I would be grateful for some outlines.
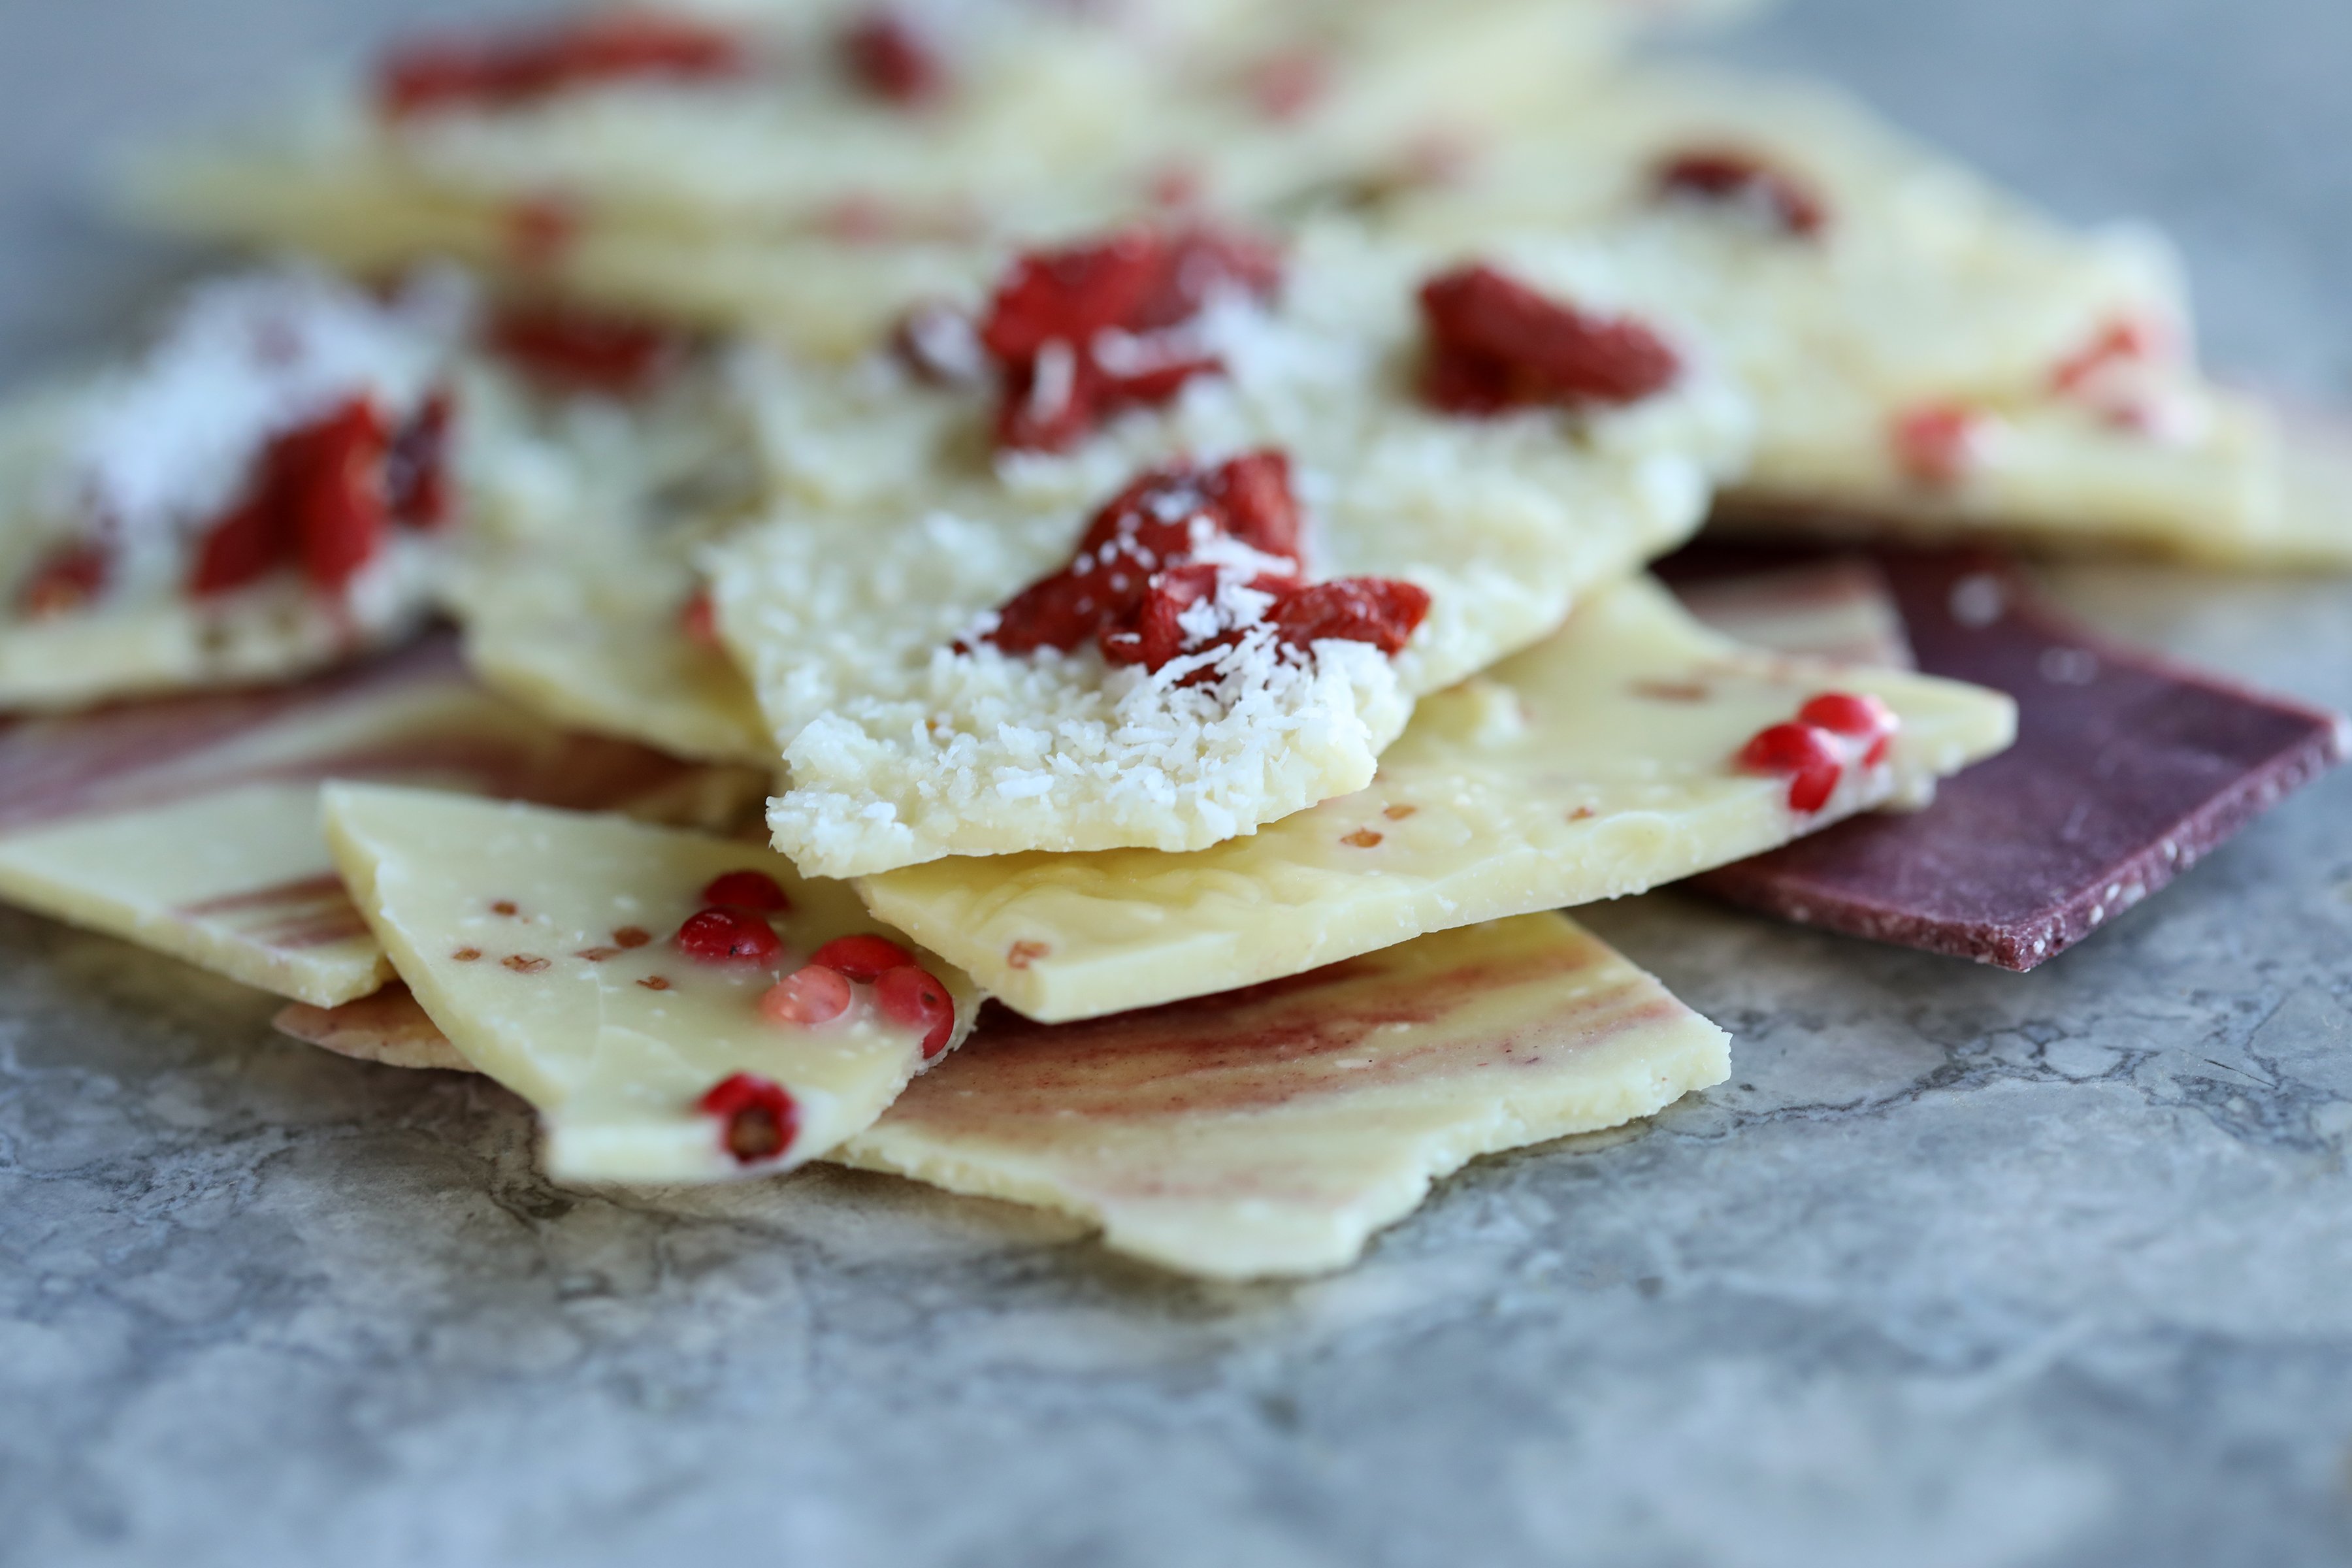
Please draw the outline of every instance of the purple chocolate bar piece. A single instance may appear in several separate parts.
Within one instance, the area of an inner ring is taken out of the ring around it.
[[[1946,782],[1932,807],[1916,814],[1865,816],[1694,879],[1709,893],[1802,923],[2022,971],[2044,962],[2158,889],[2281,798],[2345,758],[2349,733],[2343,717],[2246,689],[2089,634],[2050,608],[2001,557],[1981,550],[1873,551],[1895,594],[1921,670],[2000,689],[2019,700],[2021,733],[2014,748]],[[1683,563],[1680,575],[1713,575],[1704,559]]]

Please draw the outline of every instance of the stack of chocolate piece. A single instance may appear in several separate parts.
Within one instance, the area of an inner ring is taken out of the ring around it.
[[[287,1034],[391,1066],[487,1072],[538,1110],[550,1173],[580,1183],[708,1182],[839,1161],[1095,1219],[1115,1247],[1206,1276],[1296,1275],[1339,1267],[1471,1157],[1643,1118],[1727,1076],[1728,1038],[1557,910],[1688,879],[1736,902],[1861,936],[2028,969],[2116,916],[2345,750],[2342,721],[2119,649],[2067,626],[1989,542],[2072,540],[2247,565],[2352,565],[2352,465],[2200,374],[2176,268],[2147,235],[2071,233],[1819,91],[1646,63],[1630,6],[1539,0],[867,4],[671,3],[394,44],[340,97],[149,161],[134,194],[155,222],[292,259],[199,286],[136,358],[16,401],[0,430],[0,896],[285,995]]]

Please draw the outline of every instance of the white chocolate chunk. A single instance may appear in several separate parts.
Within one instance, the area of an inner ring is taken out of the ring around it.
[[[1472,248],[1504,248],[1523,235],[1610,233],[1645,261],[1644,270],[1710,341],[1758,404],[1757,449],[1730,509],[1785,526],[1790,510],[1838,510],[1928,535],[1997,532],[2043,541],[2124,543],[2226,564],[2352,563],[2352,522],[2312,531],[2291,518],[2274,418],[2265,407],[2204,382],[2193,359],[2189,301],[2175,259],[2159,237],[2128,227],[2071,233],[1945,157],[1905,139],[1858,104],[1822,89],[1720,71],[1646,68],[1622,72],[1599,90],[1565,98],[1551,123],[1468,165],[1457,179],[1406,194],[1383,216],[1402,232]],[[1751,202],[1660,198],[1657,173],[1671,156],[1694,151],[1747,155],[1802,185],[1825,215],[1819,233],[1791,236]],[[1935,408],[1966,412],[1977,425],[1953,474],[1922,473],[1896,434],[1906,416]],[[2093,365],[2082,357],[2118,326],[2144,334],[2144,351]]]
[[[189,589],[203,537],[247,498],[271,441],[330,415],[347,400],[365,399],[393,431],[417,415],[447,371],[468,310],[464,288],[441,279],[386,302],[310,271],[289,269],[215,279],[192,290],[149,351],[77,381],[32,392],[0,410],[0,711],[58,711],[112,700],[286,679],[343,662],[411,635],[430,610],[442,553],[438,539],[388,522],[377,554],[333,595],[314,589],[291,569],[276,570],[247,586],[198,598]],[[37,609],[26,601],[40,568],[77,546],[103,555],[104,572],[82,603]]]
[[[1144,851],[949,859],[860,879],[859,889],[876,913],[948,955],[1009,1006],[1048,1022],[1086,1017],[1274,979],[1456,925],[1634,893],[1779,845],[1855,812],[1924,796],[1938,777],[2006,747],[2014,736],[2014,703],[1998,692],[1922,676],[1794,660],[1742,648],[1693,623],[1654,583],[1636,578],[1589,604],[1559,635],[1475,680],[1427,700],[1370,786],[1203,851],[1174,856]],[[1878,695],[1902,723],[1884,767],[1851,768],[1821,812],[1792,810],[1787,779],[1742,772],[1734,760],[1748,739],[1830,689]]]
[[[956,85],[948,99],[916,114],[857,90],[837,69],[841,27],[869,7],[861,4],[728,9],[773,69],[734,83],[637,86],[570,93],[512,113],[438,113],[388,132],[358,86],[244,140],[161,150],[139,182],[136,205],[179,229],[328,257],[357,272],[382,275],[425,257],[447,257],[644,312],[754,329],[803,349],[847,357],[866,350],[910,302],[976,287],[1017,243],[1157,216],[1176,188],[1205,212],[1259,213],[1376,182],[1538,115],[1617,49],[1637,18],[1633,6],[1538,0],[1459,0],[1438,13],[1412,0],[1328,0],[1289,5],[931,5],[909,13],[940,47]],[[552,190],[573,197],[579,222],[561,248],[518,249],[513,213]]]
[[[470,437],[464,476],[470,521],[450,597],[465,629],[467,663],[493,688],[559,723],[636,741],[678,756],[773,768],[777,758],[748,683],[721,649],[692,641],[681,624],[685,606],[699,587],[693,553],[728,531],[765,492],[756,443],[720,367],[698,361],[661,387],[625,403],[598,396],[536,397],[509,375],[479,370],[467,384]]]
[[[347,676],[267,692],[200,698],[79,717],[26,721],[0,731],[0,899],[164,952],[265,990],[325,1007],[367,994],[391,976],[383,952],[346,897],[318,826],[318,785],[330,777],[376,779],[716,826],[729,824],[763,788],[759,773],[688,765],[636,747],[558,731],[485,691],[467,676],[447,640],[437,638]]]
[[[1623,1124],[1727,1077],[1727,1037],[1613,952],[1560,916],[1541,913],[1422,938],[1282,984],[1087,1023],[1048,1026],[994,1019],[954,1058],[910,1087],[882,1119],[839,1152],[846,1163],[912,1176],[949,1190],[1052,1208],[1101,1224],[1109,1247],[1180,1271],[1223,1279],[1308,1275],[1356,1260],[1372,1233],[1415,1208],[1435,1180],[1479,1155]]]
[[[704,1182],[783,1169],[821,1153],[869,1124],[923,1066],[923,1031],[892,1020],[865,984],[840,1016],[819,1026],[776,1023],[761,1013],[761,994],[833,937],[881,931],[846,888],[800,879],[779,856],[750,846],[627,821],[417,790],[336,784],[323,796],[328,839],[352,894],[417,1001],[467,1061],[533,1103],[544,1121],[548,1171],[566,1181]],[[764,872],[784,889],[792,907],[775,919],[784,949],[773,961],[709,963],[687,955],[672,941],[715,876],[743,868]],[[797,1132],[776,1156],[747,1164],[727,1150],[725,1122],[697,1109],[706,1092],[738,1073],[781,1085],[797,1109]],[[970,1031],[980,998],[962,974],[920,952],[913,956],[950,991],[956,1014],[952,1043]]]
[[[1231,374],[1199,377],[1169,407],[1121,416],[1066,457],[1027,454],[984,460],[993,388],[926,388],[878,363],[837,376],[782,373],[759,399],[787,497],[773,521],[739,535],[713,554],[721,629],[755,685],[790,774],[769,816],[777,846],[812,874],[854,876],[951,856],[1137,847],[1201,849],[1365,784],[1418,696],[1450,685],[1551,632],[1582,595],[1672,546],[1697,524],[1715,479],[1738,461],[1747,416],[1693,355],[1675,387],[1627,407],[1465,419],[1429,409],[1412,391],[1423,345],[1412,292],[1437,263],[1332,228],[1310,234],[1293,254],[1279,308],[1212,308],[1205,328]],[[1308,575],[1404,578],[1430,593],[1429,616],[1393,660],[1366,644],[1325,640],[1301,663],[1265,658],[1210,686],[1107,665],[1094,648],[1010,656],[983,642],[955,653],[1012,595],[1068,563],[1092,513],[1139,473],[1184,455],[1205,465],[1261,447],[1286,452],[1306,514]],[[1528,263],[1538,282],[1604,313],[1637,284],[1606,251],[1554,245]]]

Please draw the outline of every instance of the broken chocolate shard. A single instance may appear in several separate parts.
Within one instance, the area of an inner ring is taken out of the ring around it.
[[[349,1058],[402,1068],[434,1068],[467,1072],[475,1070],[418,1005],[405,984],[396,981],[368,995],[329,1009],[301,1003],[289,1004],[273,1017],[273,1027],[290,1037]]]
[[[2020,737],[2014,748],[1946,782],[1932,807],[1914,815],[1861,817],[1768,854],[1695,878],[1693,885],[1718,897],[1805,924],[2021,971],[2036,967],[2155,891],[2290,793],[2344,759],[2351,742],[2344,718],[2199,673],[2079,628],[2046,604],[2002,557],[1984,550],[1873,551],[1888,579],[1922,670],[2004,689],[2020,702]],[[1694,584],[1791,560],[1788,554],[1707,548],[1668,565],[1669,576]]]

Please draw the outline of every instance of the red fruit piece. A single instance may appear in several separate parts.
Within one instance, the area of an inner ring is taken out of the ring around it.
[[[1790,235],[1809,238],[1823,231],[1828,220],[1827,207],[1815,191],[1794,175],[1770,165],[1757,154],[1737,148],[1699,148],[1673,154],[1659,165],[1654,180],[1661,195],[1696,198],[1729,205],[1736,204],[1767,215]]]
[[[1304,586],[1283,595],[1267,616],[1284,645],[1305,651],[1316,641],[1329,638],[1367,642],[1391,657],[1402,650],[1426,615],[1431,602],[1427,591],[1407,581],[1373,578],[1346,578]]]
[[[1028,361],[1052,342],[1082,346],[1098,331],[1125,324],[1151,294],[1165,266],[1165,245],[1154,230],[1131,226],[1094,244],[1026,254],[1019,258],[993,294],[980,328],[982,342],[1001,363]]]
[[[782,942],[766,921],[755,914],[734,909],[705,908],[689,918],[678,931],[675,944],[683,954],[704,963],[767,963],[782,951]]]
[[[85,541],[63,545],[42,561],[19,586],[16,596],[17,612],[31,619],[72,612],[89,603],[102,591],[113,565],[110,552],[100,542]]]
[[[835,969],[812,963],[786,976],[761,996],[760,1008],[764,1017],[781,1024],[809,1026],[829,1022],[846,1011],[854,998],[849,979]]]
[[[864,933],[836,938],[822,945],[811,957],[810,964],[835,970],[854,981],[869,984],[889,970],[911,964],[913,956],[902,946],[878,935]]]
[[[1300,552],[1300,513],[1292,489],[1290,465],[1286,454],[1277,450],[1260,450],[1234,458],[1213,472],[1205,488],[1208,497],[1220,510],[1226,533],[1263,553],[1297,560]]]
[[[677,333],[658,325],[572,306],[516,304],[499,311],[487,331],[488,345],[532,376],[554,387],[629,397],[648,391],[679,363],[686,343]]]
[[[719,1082],[697,1102],[697,1110],[721,1121],[720,1145],[741,1164],[751,1165],[776,1159],[787,1152],[800,1131],[799,1110],[793,1099],[783,1088],[769,1079],[747,1073],[737,1073]]]
[[[279,502],[288,508],[299,558],[306,578],[316,587],[338,594],[382,549],[390,521],[386,487],[389,437],[381,415],[370,400],[355,397],[322,421],[282,439],[277,457],[279,468],[271,488],[285,487]]]
[[[1188,636],[1179,618],[1186,609],[1216,592],[1218,573],[1213,565],[1195,563],[1176,566],[1152,575],[1129,626],[1103,630],[1099,644],[1108,661],[1117,664],[1141,664],[1155,671],[1184,652]]]
[[[1297,119],[1328,90],[1330,65],[1324,56],[1310,50],[1297,49],[1280,53],[1259,61],[1248,73],[1247,86],[1250,95],[1262,115],[1279,123]]]
[[[572,21],[492,34],[423,39],[389,52],[378,68],[377,99],[381,112],[394,121],[455,108],[509,109],[571,89],[630,79],[717,80],[742,75],[750,67],[750,50],[737,33],[683,16],[617,10]]]
[[[788,911],[793,906],[784,889],[772,877],[754,869],[740,869],[717,876],[701,891],[700,898],[704,905],[768,914]]]
[[[1788,799],[1791,809],[1803,813],[1818,812],[1828,801],[1843,774],[1843,763],[1828,733],[1811,723],[1790,722],[1769,726],[1748,741],[1738,755],[1739,763],[1751,771],[1789,775],[1790,783]]]
[[[286,565],[299,564],[313,586],[338,593],[380,552],[387,529],[386,464],[389,443],[382,417],[369,400],[355,397],[321,420],[278,437],[261,456],[252,490],[244,501],[215,522],[200,542],[189,587],[199,597],[237,590]]]
[[[919,107],[943,98],[950,82],[945,61],[936,47],[907,17],[889,8],[876,8],[853,21],[842,37],[844,60],[853,79],[873,95],[900,107]]]
[[[1913,409],[1896,416],[1891,437],[1896,462],[1906,475],[1925,486],[1948,489],[1965,482],[1982,462],[1989,425],[1986,416],[1958,405],[1936,404]]]
[[[998,445],[1013,449],[1062,450],[1084,437],[1106,415],[1123,407],[1164,403],[1193,377],[1220,370],[1221,363],[1170,331],[1192,320],[1220,288],[1238,288],[1264,297],[1279,285],[1279,252],[1253,239],[1201,227],[1171,232],[1134,226],[1095,243],[1022,256],[998,288],[979,326],[979,341],[997,363],[1003,386],[995,426]]]
[[[394,438],[386,454],[384,488],[390,514],[397,523],[421,531],[434,531],[448,521],[454,509],[448,466],[448,453],[455,411],[453,394],[444,387],[430,394],[421,407]]]
[[[1535,405],[1631,404],[1670,387],[1680,375],[1680,359],[1656,333],[1639,321],[1591,315],[1552,300],[1485,265],[1470,265],[1432,279],[1421,289],[1420,302],[1434,351],[1422,386],[1425,399],[1446,412],[1479,415]]]
[[[922,1031],[921,1054],[926,1061],[936,1057],[946,1047],[954,1032],[955,1014],[951,996],[946,986],[929,973],[910,963],[885,971],[875,981],[876,1000],[886,1018],[905,1027]]]

